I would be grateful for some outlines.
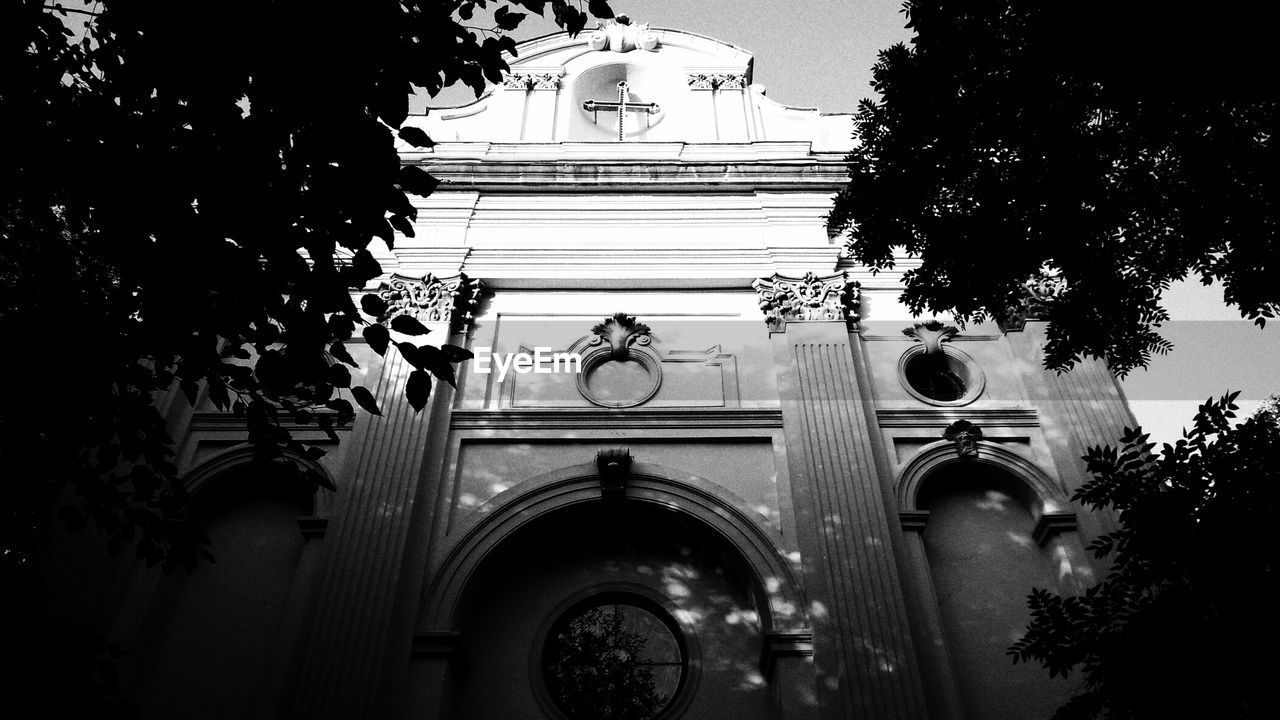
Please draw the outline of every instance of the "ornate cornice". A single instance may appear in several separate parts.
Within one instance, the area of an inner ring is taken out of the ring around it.
[[[1028,320],[1042,319],[1046,316],[1049,308],[1066,291],[1066,281],[1057,272],[1047,272],[1027,281],[1023,284],[1019,300],[1005,312],[1005,316],[997,322],[1004,332],[1021,331]]]
[[[659,39],[657,33],[651,30],[648,23],[632,25],[627,15],[619,15],[615,18],[601,21],[595,30],[587,35],[586,43],[591,49],[599,51],[610,51],[622,53],[637,49],[648,51],[655,51],[659,45]]]
[[[925,355],[939,355],[943,353],[942,344],[948,341],[959,334],[959,330],[952,326],[946,325],[935,319],[921,323],[917,323],[912,326],[902,330],[903,334],[917,340],[923,344]]]
[[[810,272],[799,278],[784,276],[776,274],[769,278],[757,279],[752,285],[758,294],[759,304],[771,332],[784,332],[787,322],[845,320],[851,330],[856,329],[859,317],[857,310],[859,302],[858,283],[849,281],[847,272],[820,277]]]
[[[689,87],[694,90],[740,90],[746,86],[745,74],[739,73],[688,73],[687,78]]]
[[[507,74],[503,80],[503,87],[508,89],[531,90],[555,90],[559,88],[563,72],[517,72]]]
[[[454,329],[465,332],[473,319],[480,300],[481,284],[478,279],[469,278],[465,273],[442,278],[429,273],[421,279],[402,276],[397,274],[381,284],[377,294],[388,303],[388,309],[383,319],[387,320],[402,314],[410,315],[420,322],[446,322]]]

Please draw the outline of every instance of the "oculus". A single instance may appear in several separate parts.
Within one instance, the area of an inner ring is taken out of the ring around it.
[[[663,715],[684,688],[688,661],[686,643],[677,623],[664,609],[646,598],[626,593],[608,593],[594,596],[576,605],[555,621],[546,639],[542,656],[543,679],[552,704],[569,720],[653,720]]]
[[[898,375],[903,386],[913,397],[929,404],[943,406],[961,406],[970,403],[981,394],[985,383],[984,375],[969,355],[953,347],[948,342],[959,334],[956,328],[933,320],[904,329],[903,334],[919,341],[904,353],[899,362]]]

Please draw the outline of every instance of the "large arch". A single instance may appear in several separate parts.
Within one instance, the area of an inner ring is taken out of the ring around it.
[[[769,532],[745,502],[723,488],[703,478],[653,464],[634,463],[627,478],[623,502],[651,504],[678,511],[710,528],[741,559],[748,571],[763,630],[767,633],[805,629],[808,624],[803,596],[793,568],[778,549]],[[603,502],[600,477],[595,464],[589,463],[564,468],[528,479],[475,509],[480,519],[466,529],[428,585],[420,606],[418,630],[424,633],[448,632],[454,629],[461,600],[471,578],[490,555],[521,528],[558,510],[589,503]]]

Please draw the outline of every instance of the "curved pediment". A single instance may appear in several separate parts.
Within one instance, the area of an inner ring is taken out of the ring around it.
[[[753,84],[753,56],[742,48],[694,33],[609,21],[573,37],[561,32],[520,43],[503,82],[473,103],[456,108],[436,109],[425,117],[411,118],[410,123],[423,127],[436,142],[589,143],[645,142],[722,143],[749,143],[765,141],[810,141],[816,150],[845,151],[852,143],[852,116],[820,114],[816,109],[783,106],[766,98],[763,87]]]

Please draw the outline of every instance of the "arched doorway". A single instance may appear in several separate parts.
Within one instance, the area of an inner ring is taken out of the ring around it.
[[[467,585],[458,619],[468,671],[459,688],[459,718],[525,717],[657,720],[666,718],[723,716],[746,719],[773,717],[773,694],[758,665],[762,638],[760,613],[752,597],[750,570],[714,531],[682,512],[649,503],[593,502],[564,507],[523,526],[494,551]]]

